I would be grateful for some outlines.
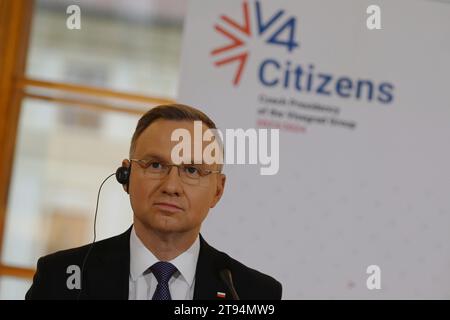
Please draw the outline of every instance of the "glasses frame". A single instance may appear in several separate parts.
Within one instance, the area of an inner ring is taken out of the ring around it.
[[[155,159],[138,159],[132,158],[134,159],[129,159],[130,162],[137,162],[140,167],[145,170],[149,167],[152,162],[158,162],[169,168],[166,174],[160,177],[159,179],[163,179],[168,176],[173,166],[178,168],[178,175],[182,181],[184,181],[181,173],[181,169],[184,169],[184,167],[190,164],[178,164],[180,165],[174,164],[166,163],[163,161]],[[222,173],[222,171],[220,170],[215,170],[201,169],[203,173],[204,174],[199,174],[199,178],[197,179],[191,179],[194,180],[198,180],[200,184],[201,177],[205,177],[211,175],[209,174],[218,173]]]

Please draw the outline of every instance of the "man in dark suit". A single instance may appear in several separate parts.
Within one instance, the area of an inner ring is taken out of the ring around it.
[[[223,194],[226,178],[222,171],[223,162],[197,161],[194,152],[204,150],[208,147],[201,138],[199,147],[195,138],[200,122],[200,134],[216,127],[214,122],[202,112],[189,106],[175,104],[156,107],[147,112],[138,122],[130,147],[130,159],[124,159],[115,176],[129,195],[133,213],[133,226],[123,234],[85,246],[58,252],[39,259],[33,283],[26,295],[26,299],[147,299],[160,300],[181,299],[281,299],[282,287],[278,281],[269,276],[247,267],[226,254],[210,247],[200,234],[200,228],[210,209],[216,205]],[[183,134],[182,157],[183,161],[174,161],[174,150],[179,150],[181,142],[172,140],[175,132]],[[213,142],[222,147],[219,136],[214,134]],[[186,143],[186,137],[195,137]]]

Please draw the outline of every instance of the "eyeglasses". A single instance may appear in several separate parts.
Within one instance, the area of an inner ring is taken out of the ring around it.
[[[144,173],[145,177],[152,179],[162,179],[166,177],[169,173],[172,167],[177,167],[179,176],[181,180],[185,183],[189,185],[196,185],[207,186],[209,183],[207,176],[213,173],[221,173],[221,170],[208,170],[204,168],[200,165],[190,164],[182,164],[178,165],[165,163],[157,160],[151,159],[130,159],[130,161],[137,162],[142,169],[144,169]]]

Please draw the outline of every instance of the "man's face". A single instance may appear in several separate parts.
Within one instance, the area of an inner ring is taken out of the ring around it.
[[[204,177],[202,185],[189,185],[182,181],[176,167],[172,167],[166,177],[159,179],[149,178],[145,171],[137,162],[133,162],[129,184],[130,201],[134,214],[134,222],[142,224],[146,228],[157,232],[168,233],[193,231],[199,232],[201,224],[206,217],[209,209],[214,207],[221,198],[225,182],[225,175],[217,173],[212,173]],[[187,129],[191,135],[191,150],[194,150],[194,121],[174,121],[161,119],[154,122],[144,130],[137,140],[132,159],[160,159],[162,163],[172,164],[171,157],[172,149],[179,141],[171,141],[171,135],[173,131],[179,128]],[[204,165],[206,169],[217,170],[219,165]],[[129,166],[128,160],[124,160],[122,165]],[[203,142],[202,150],[207,146],[209,142]],[[204,124],[203,130],[208,129]]]

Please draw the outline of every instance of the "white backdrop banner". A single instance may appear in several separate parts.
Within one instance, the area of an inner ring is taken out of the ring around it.
[[[224,197],[203,225],[202,232],[208,241],[249,266],[271,275],[283,283],[283,299],[336,298],[388,299],[393,298],[450,298],[450,3],[416,0],[376,1],[380,9],[381,29],[368,30],[366,9],[373,2],[358,0],[310,0],[258,1],[190,0],[185,24],[178,101],[201,108],[215,120],[220,129],[279,129],[279,171],[274,175],[261,175],[259,164],[225,164],[227,179]]]

